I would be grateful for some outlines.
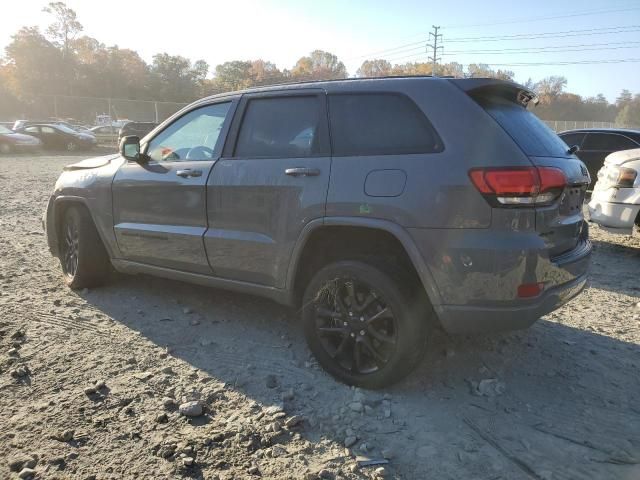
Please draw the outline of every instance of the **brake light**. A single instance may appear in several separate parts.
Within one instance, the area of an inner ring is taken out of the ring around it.
[[[469,170],[469,176],[473,184],[485,197],[491,203],[497,206],[521,206],[549,204],[556,200],[561,194],[567,184],[567,180],[562,170],[551,167],[509,167],[505,168],[477,168]]]

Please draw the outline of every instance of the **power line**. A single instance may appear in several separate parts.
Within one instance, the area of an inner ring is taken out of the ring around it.
[[[459,28],[468,28],[482,26],[490,26],[537,21],[576,17],[581,16],[599,15],[611,13],[616,13],[636,10],[640,9],[640,5],[639,6],[633,7],[618,9],[600,9],[553,16],[531,17],[524,17],[517,19],[507,20],[498,22],[471,24],[466,24],[450,25],[443,27],[446,28],[452,29]]]
[[[510,35],[488,36],[462,37],[447,37],[447,42],[452,43],[481,42],[507,41],[524,40],[531,40],[547,38],[558,38],[614,34],[633,33],[640,32],[640,25],[629,25],[625,26],[619,26],[585,29],[534,33]],[[370,57],[377,55],[400,54],[423,49],[425,45],[425,41],[417,41],[381,50],[347,58],[343,61],[348,61],[361,58]]]
[[[482,54],[489,55],[512,55],[520,53],[523,54],[546,54],[574,52],[593,51],[614,50],[634,48],[638,48],[638,42],[629,42],[636,45],[615,46],[609,47],[585,48],[554,49],[551,50],[547,49],[523,49],[515,51],[484,51],[480,50],[466,51],[453,51],[443,54],[447,56],[456,55]]]
[[[464,42],[505,41],[531,39],[546,38],[558,38],[572,36],[581,36],[600,35],[626,33],[632,33],[638,31],[639,25],[627,25],[629,26],[608,27],[593,29],[572,30],[553,32],[534,33],[510,35],[492,36],[460,37],[452,37],[447,39],[448,42]]]
[[[544,62],[527,62],[505,63],[486,63],[490,66],[554,66],[559,65],[604,64],[627,63],[636,63],[640,62],[640,58],[629,58],[625,59],[607,59],[595,60],[573,61]]]

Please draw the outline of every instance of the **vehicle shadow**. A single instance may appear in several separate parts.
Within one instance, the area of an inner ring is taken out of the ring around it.
[[[433,478],[599,478],[638,478],[640,472],[640,346],[630,339],[639,332],[628,331],[629,341],[615,339],[606,334],[567,325],[563,318],[569,314],[570,304],[526,331],[469,337],[450,336],[439,330],[431,335],[424,361],[410,377],[385,391],[359,392],[335,381],[319,368],[308,352],[295,312],[260,298],[145,276],[123,277],[105,288],[81,294],[89,304],[199,370],[263,405],[282,404],[287,412],[305,417],[300,433],[310,441],[331,440],[342,445],[350,428],[359,439],[352,454],[366,454],[371,458],[391,457],[389,470],[403,478],[424,478],[426,471]],[[364,397],[365,412],[357,412],[349,408],[355,396]],[[277,377],[269,386],[267,376]]]

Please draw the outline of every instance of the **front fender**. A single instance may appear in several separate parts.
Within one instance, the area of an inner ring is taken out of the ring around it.
[[[335,216],[316,219],[308,223],[303,230],[294,247],[287,272],[286,289],[293,296],[296,274],[301,256],[305,246],[312,233],[319,228],[330,226],[360,227],[381,230],[391,234],[398,240],[405,250],[416,270],[432,305],[436,306],[442,303],[441,298],[433,277],[417,246],[407,231],[396,223],[387,220],[358,217],[350,217]]]

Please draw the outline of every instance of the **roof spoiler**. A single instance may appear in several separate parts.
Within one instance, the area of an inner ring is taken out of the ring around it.
[[[535,92],[517,83],[508,81],[490,78],[472,78],[470,79],[455,79],[449,80],[471,96],[475,97],[492,96],[497,96],[504,99],[521,105],[525,107],[530,103],[537,105],[539,100]]]

